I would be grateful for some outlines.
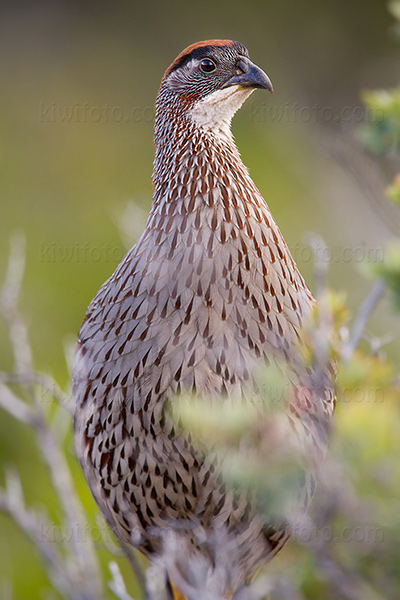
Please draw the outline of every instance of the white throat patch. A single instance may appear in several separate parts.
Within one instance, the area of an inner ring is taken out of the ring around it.
[[[243,88],[238,85],[233,85],[221,90],[217,90],[196,103],[191,109],[189,114],[192,120],[200,127],[207,131],[211,131],[217,136],[231,137],[230,127],[232,118],[237,111],[254,90],[254,88]]]

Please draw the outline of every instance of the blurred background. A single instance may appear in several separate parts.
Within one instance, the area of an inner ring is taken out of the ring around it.
[[[163,72],[185,46],[205,38],[231,38],[246,44],[252,60],[266,71],[274,84],[274,95],[256,91],[233,120],[233,131],[245,164],[270,207],[303,274],[312,288],[313,259],[307,244],[306,232],[317,232],[327,244],[328,285],[345,293],[351,311],[359,307],[370,286],[365,266],[381,261],[386,243],[400,232],[399,210],[384,201],[384,190],[393,178],[399,163],[364,151],[360,140],[372,114],[366,115],[361,99],[362,90],[396,87],[399,83],[400,45],[394,36],[394,21],[383,0],[325,0],[249,1],[153,2],[4,2],[0,10],[0,69],[2,84],[0,99],[0,203],[0,275],[3,280],[9,253],[10,234],[24,232],[27,258],[20,308],[28,323],[36,368],[52,374],[62,387],[67,386],[69,375],[63,347],[75,339],[89,302],[143,228],[152,195],[153,125],[154,101]],[[50,593],[49,582],[33,547],[8,517],[0,513],[0,598],[58,598]],[[44,468],[39,464],[35,439],[8,415],[0,413],[0,477],[3,484],[3,466],[17,465],[29,504],[43,506],[57,519],[57,509]],[[373,336],[387,337],[386,353],[397,365],[400,359],[399,322],[385,298],[368,326]],[[13,368],[5,327],[0,324],[0,363],[2,372]],[[71,451],[70,462],[88,510],[96,513]]]

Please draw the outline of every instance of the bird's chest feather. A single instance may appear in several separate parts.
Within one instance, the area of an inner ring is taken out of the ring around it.
[[[145,404],[155,405],[161,396],[179,389],[217,397],[222,393],[241,394],[251,389],[251,371],[257,361],[282,357],[296,341],[302,315],[308,310],[310,299],[301,276],[292,268],[292,259],[266,206],[247,203],[239,189],[215,186],[211,195],[190,195],[161,205],[152,212],[143,235],[93,301],[80,335],[84,355],[82,362],[83,375],[96,386],[95,401],[104,403],[104,395],[121,395],[135,405],[135,412]]]

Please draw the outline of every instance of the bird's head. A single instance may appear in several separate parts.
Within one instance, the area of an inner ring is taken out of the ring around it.
[[[162,109],[166,100],[172,101],[175,107],[183,108],[187,117],[204,130],[211,130],[215,132],[228,132],[233,115],[256,88],[262,88],[273,91],[271,82],[266,74],[250,60],[247,48],[238,42],[229,40],[208,40],[191,45],[182,52],[178,56],[166,71],[162,80],[157,102],[157,110]]]

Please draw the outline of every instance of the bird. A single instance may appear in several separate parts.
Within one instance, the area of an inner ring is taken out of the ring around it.
[[[190,433],[176,422],[168,407],[185,394],[195,394],[207,407],[216,403],[251,403],[256,391],[254,371],[259,364],[285,363],[292,374],[293,388],[285,412],[290,428],[309,440],[319,457],[324,455],[335,401],[330,366],[323,369],[323,377],[299,359],[298,343],[302,340],[302,330],[315,305],[315,299],[297,267],[287,245],[265,201],[241,159],[230,128],[234,114],[257,88],[273,92],[272,83],[264,71],[251,61],[246,47],[237,41],[213,39],[192,44],[180,53],[163,75],[156,100],[154,134],[153,201],[143,233],[90,303],[78,336],[72,378],[76,451],[91,491],[110,528],[122,543],[138,549],[166,571],[166,592],[173,598],[229,600],[241,592],[257,571],[281,549],[291,534],[290,524],[258,509],[247,489],[229,488],[222,475],[222,468],[211,452],[194,442]],[[315,488],[315,469],[309,469],[299,485],[299,501],[306,510]]]

